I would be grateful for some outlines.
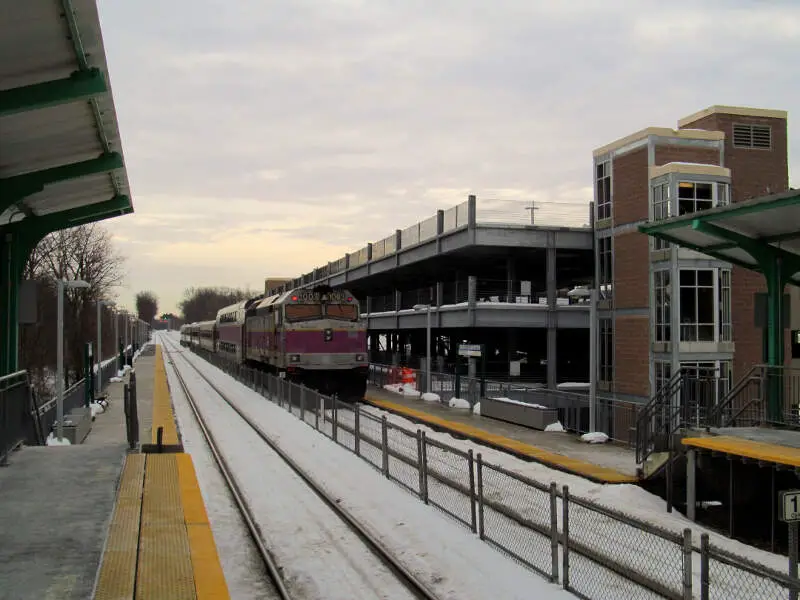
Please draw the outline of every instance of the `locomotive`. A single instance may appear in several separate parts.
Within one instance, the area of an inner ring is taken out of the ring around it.
[[[294,289],[276,294],[248,299],[220,309],[215,320],[192,323],[181,327],[181,345],[196,346],[225,357],[236,363],[249,365],[301,384],[327,395],[337,394],[340,399],[350,401],[361,400],[366,390],[368,373],[367,337],[366,324],[360,317],[359,301],[346,290],[321,286],[311,289]]]

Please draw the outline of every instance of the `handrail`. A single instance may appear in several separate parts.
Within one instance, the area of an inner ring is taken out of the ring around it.
[[[682,389],[685,376],[685,372],[679,368],[666,383],[659,388],[651,399],[641,410],[637,418],[636,431],[636,463],[642,465],[655,450],[657,437],[672,435],[674,428],[670,425],[674,420],[675,415],[671,414],[665,415],[674,397]]]
[[[723,399],[715,405],[708,417],[708,426],[724,427],[733,422],[747,409],[755,403],[761,401],[761,399],[752,399],[738,409],[735,414],[729,416],[726,421],[724,413],[728,412],[733,403],[748,387],[754,381],[763,382],[763,376],[764,374],[762,365],[754,365],[748,371],[737,383]]]

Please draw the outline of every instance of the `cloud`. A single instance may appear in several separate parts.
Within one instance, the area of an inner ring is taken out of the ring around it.
[[[453,0],[358,1],[178,0],[167,3],[145,0],[135,3],[102,2],[99,8],[136,214],[109,223],[130,259],[131,288],[158,284],[168,305],[197,280],[256,283],[271,274],[298,275],[466,200],[468,194],[477,194],[479,211],[502,210],[520,220],[530,219],[529,204],[535,201],[537,222],[584,223],[591,192],[591,150],[649,125],[674,126],[679,118],[716,103],[790,109],[799,85],[790,77],[800,48],[800,5],[789,1],[762,3],[745,0],[676,1],[669,3],[627,0],[554,2]],[[790,145],[799,140],[790,120]]]

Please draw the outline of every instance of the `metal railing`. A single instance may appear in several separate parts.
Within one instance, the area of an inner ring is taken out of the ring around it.
[[[391,422],[375,408],[343,403],[308,388],[194,348],[191,350],[373,466],[378,472],[424,502],[435,507],[500,551],[581,597],[591,600],[609,598],[738,599],[787,597],[790,590],[800,590],[799,580],[710,545],[707,533],[700,536],[700,545],[695,545],[692,531],[688,528],[676,533],[570,493],[569,488],[536,481],[484,460],[480,453],[466,452],[430,438],[420,429],[413,431]]]
[[[453,398],[466,399],[472,408],[483,398],[504,398],[557,410],[559,421],[567,431],[579,434],[590,433],[590,406],[588,394],[549,389],[539,382],[511,382],[474,378],[466,376],[431,371],[431,391],[440,396],[441,402],[448,405]],[[606,433],[612,441],[634,447],[637,417],[643,405],[635,402],[597,395],[595,409],[595,429]],[[390,365],[370,363],[369,382],[379,388],[400,382],[396,379],[397,368]],[[425,369],[411,369],[414,373],[417,388],[424,391],[427,378]]]
[[[10,453],[22,443],[36,443],[42,438],[37,423],[32,417],[33,410],[35,405],[35,396],[26,370],[22,370],[5,376],[0,377],[0,464],[5,464]]]

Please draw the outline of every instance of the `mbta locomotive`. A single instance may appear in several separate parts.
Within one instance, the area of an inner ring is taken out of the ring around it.
[[[296,289],[265,297],[252,298],[220,309],[215,320],[188,324],[181,327],[181,345],[197,346],[228,358],[237,363],[258,367],[277,375],[302,384],[326,394],[337,394],[343,400],[360,400],[365,394],[368,374],[366,324],[360,317],[359,301],[346,290],[334,290],[326,286],[309,289]]]

